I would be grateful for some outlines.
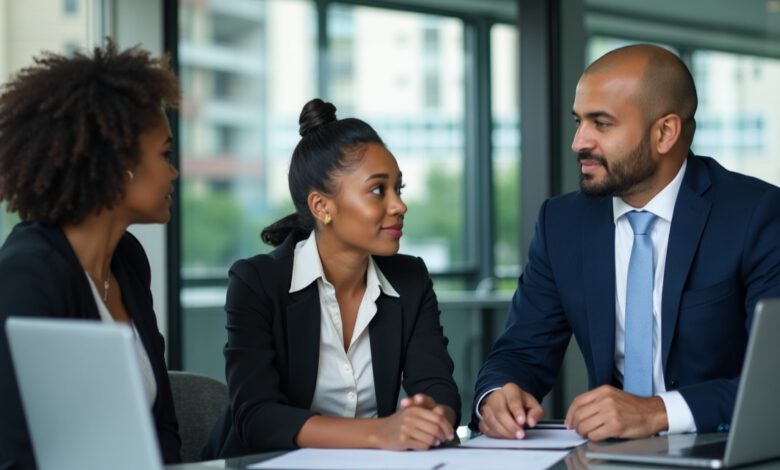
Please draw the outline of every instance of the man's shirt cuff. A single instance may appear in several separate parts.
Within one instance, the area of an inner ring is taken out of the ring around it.
[[[696,424],[689,406],[680,393],[675,391],[659,393],[658,395],[663,401],[666,409],[668,424],[668,433],[671,434],[697,432]]]
[[[496,387],[491,389],[490,389],[485,392],[481,395],[476,403],[476,406],[475,413],[478,419],[481,420],[482,416],[479,410],[481,406],[482,402],[487,395],[495,391],[500,389],[502,387]]]

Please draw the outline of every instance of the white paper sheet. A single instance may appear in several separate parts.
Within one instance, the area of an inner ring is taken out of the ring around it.
[[[431,451],[432,454],[442,453],[443,465],[435,470],[502,470],[511,469],[534,470],[544,470],[549,468],[565,457],[570,452],[566,451],[523,450],[489,449],[481,449],[458,447]]]
[[[310,469],[314,470],[389,469],[461,470],[476,469],[485,470],[513,468],[521,468],[525,470],[543,470],[550,467],[566,456],[567,451],[541,451],[490,449],[475,449],[459,447],[433,450],[421,452],[400,452],[376,450],[326,449],[301,449],[270,460],[249,466],[250,469]]]
[[[461,444],[461,447],[478,448],[503,449],[571,449],[587,441],[577,434],[574,430],[560,429],[527,429],[525,438],[521,440],[513,439],[501,439],[491,438],[484,435],[479,436]]]
[[[379,450],[349,449],[301,449],[284,454],[276,458],[248,466],[251,469],[301,469],[324,470],[377,469],[398,470],[433,469],[443,462],[437,457],[433,457],[433,452],[402,452]]]

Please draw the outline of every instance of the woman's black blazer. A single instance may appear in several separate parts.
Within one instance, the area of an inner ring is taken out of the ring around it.
[[[204,458],[229,457],[272,450],[294,448],[296,435],[306,420],[313,414],[310,410],[317,378],[320,338],[320,300],[316,281],[301,291],[289,293],[296,240],[291,236],[272,253],[236,262],[230,270],[226,304],[227,322],[227,343],[224,349],[230,404],[226,414],[217,425],[203,454]],[[378,414],[381,418],[395,413],[402,382],[407,394],[424,393],[460,414],[460,397],[452,376],[453,363],[446,349],[448,341],[439,322],[440,313],[430,277],[421,259],[402,255],[374,258],[376,264],[399,294],[398,298],[381,294],[377,300],[377,313],[369,325],[369,330]]]
[[[58,227],[36,223],[20,223],[13,230],[0,250],[0,327],[8,316],[29,316],[100,319],[94,297],[83,269],[62,230]],[[131,317],[149,357],[157,384],[157,398],[152,410],[163,458],[166,463],[180,462],[180,440],[164,355],[164,340],[158,329],[150,289],[150,267],[142,245],[130,234],[125,232],[116,249],[110,266],[121,287],[123,301]],[[15,377],[4,327],[0,331],[0,468],[35,468],[34,459]],[[74,423],[74,432],[78,432],[78,423]]]

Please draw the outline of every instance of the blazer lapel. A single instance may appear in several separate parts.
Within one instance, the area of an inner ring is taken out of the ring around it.
[[[711,202],[700,196],[710,185],[709,173],[698,158],[691,155],[688,159],[688,167],[678,194],[669,236],[666,261],[662,299],[662,336],[661,340],[662,356],[662,368],[666,369],[669,351],[676,326],[682,292],[711,209]]]
[[[583,273],[585,288],[585,295],[589,335],[595,376],[593,386],[611,383],[614,365],[615,335],[615,283],[614,238],[615,234],[611,198],[601,198],[590,202],[582,218],[582,241]]]
[[[369,325],[369,333],[371,345],[372,363],[378,414],[380,417],[390,415],[395,411],[399,386],[402,345],[403,311],[400,299],[382,294],[376,301],[377,312]]]
[[[58,252],[67,260],[71,274],[71,286],[75,287],[77,293],[75,297],[76,305],[70,307],[78,310],[71,312],[72,316],[80,318],[100,319],[100,318],[86,274],[64,233],[59,227],[45,224],[39,224],[43,233],[48,239],[55,249]]]
[[[288,368],[288,381],[298,381],[298,385],[287,389],[291,404],[297,406],[308,408],[311,404],[315,390],[319,360],[320,332],[320,302],[316,281],[303,290],[291,294],[291,303],[287,306],[286,321]]]

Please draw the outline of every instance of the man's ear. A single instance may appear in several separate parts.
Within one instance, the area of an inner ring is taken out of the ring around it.
[[[682,121],[679,115],[673,113],[669,113],[659,118],[655,123],[653,127],[652,138],[652,143],[655,147],[657,152],[662,155],[670,152],[680,139],[682,130]]]

